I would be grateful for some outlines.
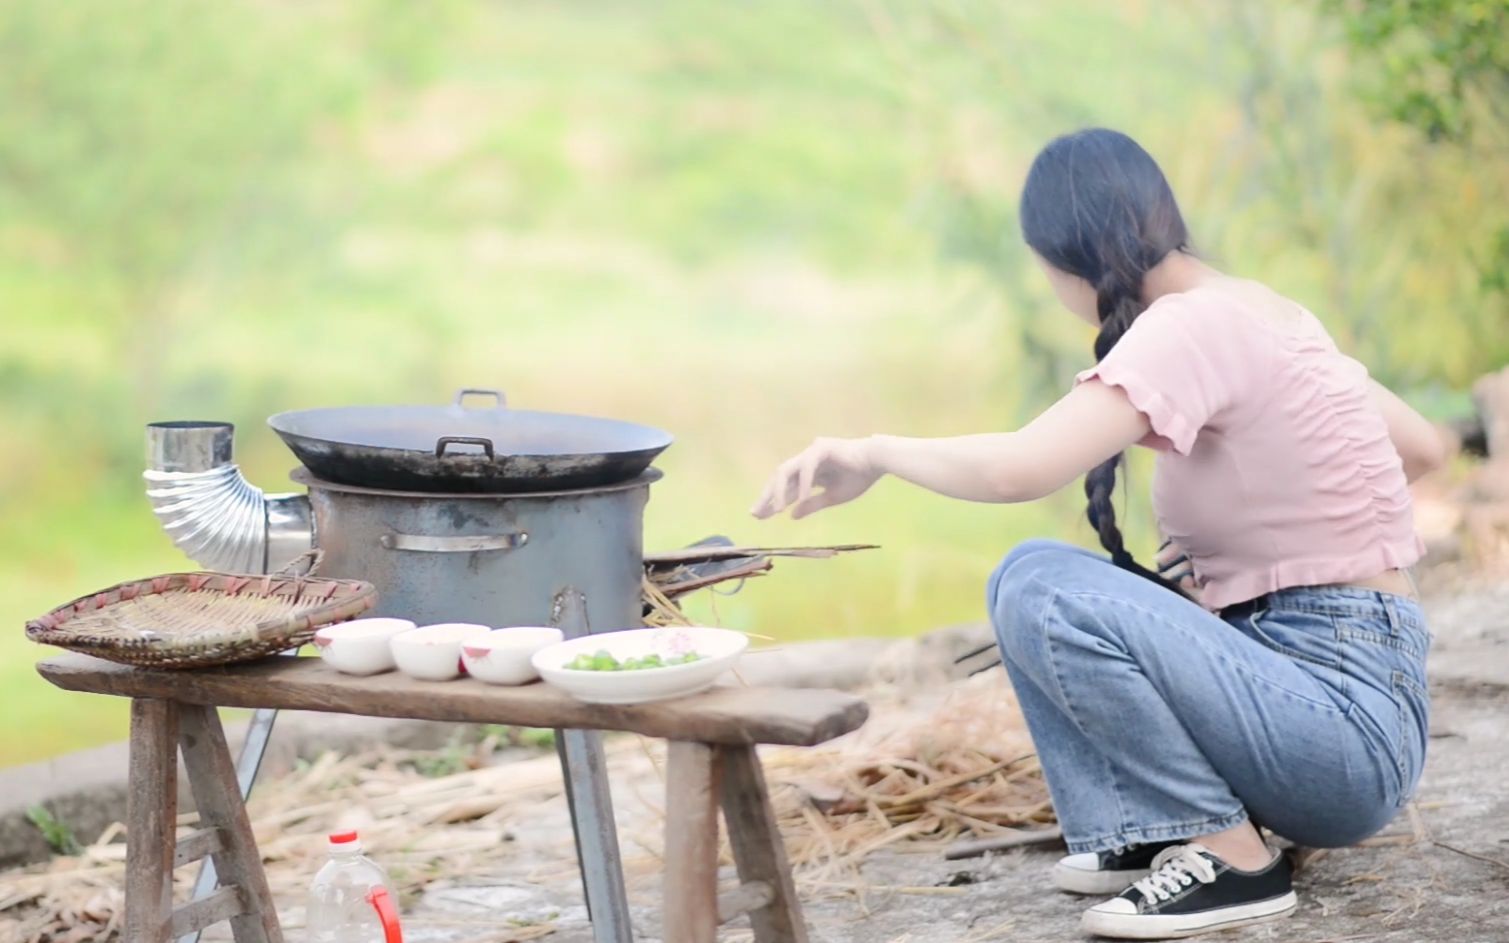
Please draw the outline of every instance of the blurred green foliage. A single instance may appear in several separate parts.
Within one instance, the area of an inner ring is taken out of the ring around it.
[[[1509,0],[1326,0],[1323,9],[1344,24],[1346,36],[1364,66],[1362,84],[1363,95],[1391,117],[1420,131],[1432,144],[1464,152],[1475,172],[1502,175],[1509,153]],[[1509,208],[1501,199],[1478,202],[1483,221],[1477,229],[1490,232],[1472,252],[1484,292],[1494,296],[1493,306],[1502,313],[1509,304]]]
[[[1509,174],[1456,139],[1436,141],[1362,103],[1376,66],[1313,3],[1091,2],[1064,5],[866,0],[758,4],[333,0],[293,4],[232,0],[11,0],[0,7],[0,594],[1,765],[120,736],[121,705],[58,693],[35,679],[20,622],[102,584],[186,565],[158,530],[140,494],[141,425],[157,418],[222,418],[239,423],[238,458],[251,480],[276,491],[293,460],[261,422],[283,408],[365,402],[444,402],[458,386],[502,386],[518,406],[623,416],[675,431],[647,518],[647,545],[667,549],[719,532],[753,543],[879,541],[885,550],[824,562],[789,561],[736,596],[700,599],[697,615],[781,638],[905,632],[982,617],[981,586],[994,560],[1019,538],[1046,533],[1088,541],[1074,493],[1028,508],[972,508],[887,482],[865,501],[801,522],[753,523],[743,513],[772,466],[815,434],[945,434],[1009,427],[1056,394],[1088,356],[1088,332],[1058,310],[1018,243],[1014,203],[1028,161],[1049,136],[1095,122],[1137,135],[1168,169],[1202,251],[1218,264],[1267,281],[1312,307],[1379,374],[1443,413],[1461,407],[1456,389],[1509,358],[1504,301],[1485,286],[1476,256],[1496,232],[1481,206],[1505,205]],[[1129,529],[1144,549],[1152,540],[1144,499],[1131,495]]]
[[[1509,0],[1324,0],[1323,10],[1343,23],[1348,41],[1378,70],[1371,78],[1373,96],[1396,119],[1421,130],[1432,140],[1464,140],[1487,122],[1503,122],[1509,111]]]

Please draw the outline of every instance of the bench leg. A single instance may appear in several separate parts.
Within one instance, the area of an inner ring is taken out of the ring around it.
[[[673,741],[668,744],[665,854],[664,861],[664,938],[667,943],[713,943],[719,921],[717,893],[718,857],[717,779],[713,746],[701,743]]]
[[[722,808],[740,880],[745,884],[764,883],[770,888],[770,903],[749,912],[756,943],[807,943],[808,938],[784,846],[768,796],[762,768],[753,746],[723,746],[717,748]]]
[[[232,886],[239,889],[239,912],[229,916],[235,943],[283,943],[276,910],[242,799],[236,772],[216,708],[196,705],[180,705],[180,739],[186,768],[203,828],[219,830],[221,846],[211,855],[222,887]],[[178,929],[190,932],[201,927],[187,926]],[[212,916],[210,908],[205,908],[205,918]]]
[[[124,938],[135,943],[169,943],[171,930],[172,887],[177,809],[177,747],[179,716],[177,703],[162,700],[134,699],[131,705],[129,760],[129,792],[127,802],[127,854]]]
[[[248,799],[267,747],[279,711],[275,709],[258,709],[254,713],[246,733],[236,765],[239,791],[243,801]],[[195,881],[190,897],[191,902],[208,898],[220,882],[212,859],[203,862]],[[203,931],[195,931],[178,937],[177,943],[199,943]]]

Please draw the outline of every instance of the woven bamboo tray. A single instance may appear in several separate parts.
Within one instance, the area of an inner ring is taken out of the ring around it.
[[[376,589],[368,582],[282,575],[254,576],[208,572],[168,574],[124,583],[75,600],[27,623],[26,634],[29,639],[130,665],[177,669],[230,664],[262,658],[307,643],[319,627],[356,617],[376,604]]]

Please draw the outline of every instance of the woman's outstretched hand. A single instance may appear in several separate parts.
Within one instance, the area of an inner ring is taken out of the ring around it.
[[[870,439],[819,438],[804,450],[780,465],[769,480],[762,494],[751,509],[753,516],[763,519],[771,517],[790,507],[793,518],[800,519],[822,509],[851,501],[863,494],[884,474],[876,464]]]

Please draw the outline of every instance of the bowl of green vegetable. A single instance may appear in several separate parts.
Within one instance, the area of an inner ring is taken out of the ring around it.
[[[743,633],[718,628],[677,626],[593,634],[552,645],[535,653],[531,661],[545,681],[588,703],[629,704],[669,699],[694,694],[711,686],[727,671],[733,667],[749,642]]]

